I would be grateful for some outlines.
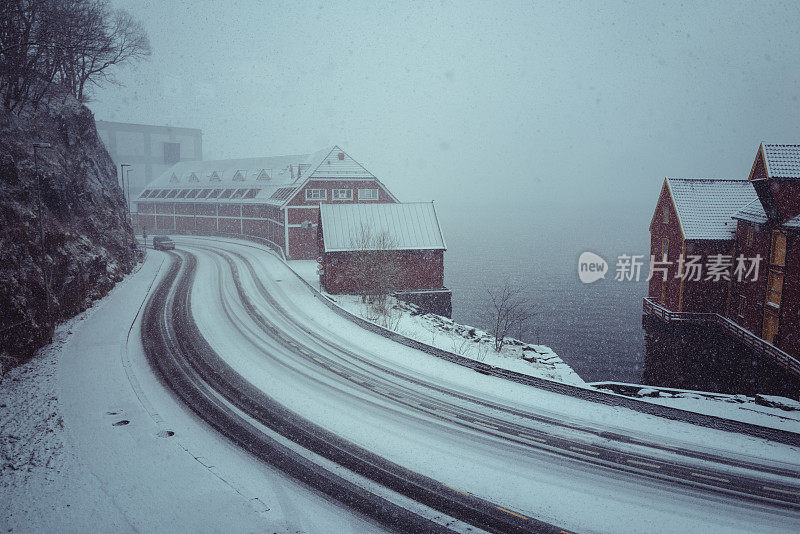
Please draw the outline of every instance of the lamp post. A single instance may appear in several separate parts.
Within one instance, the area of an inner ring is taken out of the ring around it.
[[[129,175],[134,169],[128,169],[125,174],[126,184],[126,194],[125,198],[126,202],[126,211],[130,224],[133,225],[132,216],[130,208],[130,188]]]
[[[45,290],[46,302],[46,320],[48,328],[48,335],[52,340],[52,326],[50,306],[50,282],[45,263],[45,245],[43,219],[42,214],[41,191],[40,175],[38,167],[37,149],[49,149],[53,147],[48,143],[33,143],[34,166],[37,182],[37,216],[39,224],[39,233],[41,253],[40,260],[40,268],[42,273]]]
[[[124,164],[124,163],[120,165],[121,169],[120,172],[121,184],[123,195],[124,200],[125,198],[125,167],[131,167],[131,165],[129,164]],[[126,203],[126,217],[127,215],[127,201]]]

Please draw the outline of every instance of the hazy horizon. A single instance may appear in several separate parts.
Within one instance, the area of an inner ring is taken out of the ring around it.
[[[227,8],[211,2],[165,3],[135,0],[117,3],[143,22],[154,50],[149,62],[116,73],[123,87],[103,86],[89,104],[98,119],[202,128],[205,159],[307,153],[337,143],[382,179],[402,201],[435,200],[440,203],[496,205],[556,203],[568,207],[587,203],[654,204],[664,176],[745,177],[760,141],[800,142],[798,5],[790,3],[740,3],[724,2],[679,7],[649,3],[550,4],[504,3],[373,4],[365,1],[331,5],[240,1]]]

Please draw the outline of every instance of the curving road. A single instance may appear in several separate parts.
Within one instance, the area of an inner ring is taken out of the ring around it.
[[[690,425],[479,374],[358,329],[324,306],[280,260],[257,246],[235,241],[181,238],[169,272],[148,303],[142,324],[145,352],[162,380],[206,421],[245,449],[347,506],[397,531],[435,531],[480,529],[493,532],[534,532],[643,530],[766,531],[800,526],[800,490],[798,452],[794,446]]]

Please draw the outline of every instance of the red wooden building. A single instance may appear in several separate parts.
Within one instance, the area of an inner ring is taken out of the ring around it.
[[[660,271],[651,278],[644,310],[668,321],[712,321],[759,353],[768,355],[793,374],[800,376],[800,240],[800,145],[760,144],[748,180],[725,180],[669,179],[665,181],[651,225],[651,254],[659,262],[665,255],[670,265],[665,281]],[[709,280],[708,263],[716,255],[724,255],[730,264],[725,273],[724,282]],[[698,281],[688,281],[687,260],[690,255],[700,255],[704,269]]]
[[[149,185],[137,198],[134,220],[140,231],[145,228],[150,234],[162,233],[211,234],[221,233],[246,235],[265,239],[291,259],[312,259],[318,257],[317,228],[320,204],[326,202],[339,204],[360,203],[394,203],[398,200],[376,177],[336,145],[310,155],[272,157],[209,161],[185,161],[176,164]]]
[[[734,254],[762,258],[759,279],[754,283],[740,282],[733,276],[726,316],[773,345],[796,357],[800,357],[800,145],[761,144],[748,179],[759,197],[733,215],[737,223],[737,228]]]
[[[726,280],[705,280],[706,273],[702,269],[698,276],[696,264],[703,266],[711,256],[719,254],[730,255],[736,225],[731,215],[756,197],[751,185],[744,179],[666,178],[650,225],[651,241],[651,256],[658,262],[667,261],[650,280],[648,295],[670,310],[680,312],[715,312],[723,309],[727,297],[728,285]],[[679,275],[680,269],[685,276]]]
[[[391,292],[402,299],[420,305],[424,310],[448,316],[451,312],[450,293],[444,286],[444,267],[443,256],[446,246],[433,202],[427,203],[368,204],[322,204],[320,211],[319,238],[323,269],[321,279],[322,288],[331,293],[367,294],[384,291]]]

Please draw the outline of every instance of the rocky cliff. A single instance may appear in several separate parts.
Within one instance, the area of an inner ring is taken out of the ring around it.
[[[27,113],[19,116],[0,111],[0,274],[0,369],[26,357],[50,339],[51,331],[48,325],[70,317],[87,308],[92,301],[105,295],[135,264],[134,256],[129,247],[134,235],[125,218],[123,195],[117,183],[116,168],[98,136],[92,112],[72,98],[35,113]],[[44,228],[44,251],[40,245],[39,220],[37,205],[37,168],[40,181],[41,218]],[[50,321],[47,316],[45,281],[48,276],[51,290]],[[33,143],[49,143],[51,148],[36,149],[37,166],[34,160]]]

